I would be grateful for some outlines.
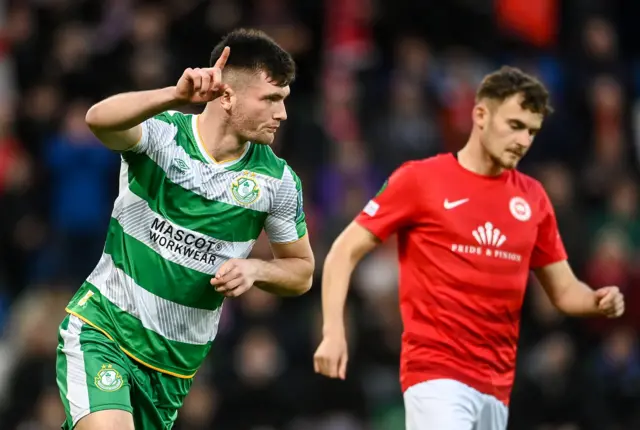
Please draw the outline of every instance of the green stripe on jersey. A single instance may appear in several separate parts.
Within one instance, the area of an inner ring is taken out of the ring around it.
[[[260,174],[278,179],[282,179],[284,170],[287,165],[284,161],[276,156],[268,145],[253,143],[248,152],[243,159],[229,166],[226,166],[225,169],[231,171],[239,171],[248,170],[255,173]]]
[[[194,374],[205,358],[212,346],[212,342],[202,345],[191,344],[170,340],[144,327],[139,319],[120,309],[103,296],[97,287],[89,282],[85,282],[70,302],[68,309],[104,331],[123,349],[146,364],[163,371],[167,371],[184,377],[188,377]],[[93,294],[90,299],[83,305],[77,305],[90,290]]]
[[[197,141],[194,135],[192,124],[193,119],[193,115],[186,115],[180,112],[174,111],[167,111],[153,117],[169,124],[173,124],[177,126],[177,133],[174,139],[175,139],[176,144],[182,147],[190,158],[206,163],[210,163],[210,161],[204,157],[198,147]]]
[[[268,213],[207,199],[168,180],[165,171],[144,154],[129,154],[132,161],[129,165],[129,189],[138,196],[146,201],[153,211],[178,225],[219,240],[234,242],[244,242],[257,239],[262,231]],[[215,219],[224,219],[225,223],[216,223]]]
[[[180,265],[163,258],[146,245],[125,233],[118,221],[112,218],[110,222],[105,248],[105,252],[111,256],[116,267],[122,270],[136,282],[136,284],[153,294],[169,301],[193,308],[214,310],[220,307],[224,298],[221,294],[217,293],[209,282],[212,276]],[[210,258],[203,253],[203,258]],[[197,256],[192,251],[193,257]],[[150,231],[152,235],[157,233]],[[132,260],[129,256],[135,256]]]

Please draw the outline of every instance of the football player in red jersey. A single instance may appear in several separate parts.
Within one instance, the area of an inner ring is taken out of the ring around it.
[[[315,371],[332,378],[346,378],[347,346],[343,315],[350,277],[357,263],[378,244],[397,232],[400,270],[400,305],[403,323],[400,375],[406,410],[406,429],[411,430],[506,430],[509,399],[513,382],[521,309],[529,274],[532,269],[554,305],[568,315],[619,317],[624,311],[624,299],[618,288],[611,286],[594,290],[577,279],[568,263],[551,203],[540,182],[514,169],[530,147],[546,116],[551,112],[546,88],[536,79],[515,68],[504,67],[485,77],[477,93],[477,102],[472,111],[473,128],[466,146],[457,154],[447,154],[405,163],[393,173],[383,188],[335,241],[325,261],[322,288],[323,339],[314,356]]]

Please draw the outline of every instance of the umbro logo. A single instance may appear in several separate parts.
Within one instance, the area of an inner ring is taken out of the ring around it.
[[[444,200],[444,207],[447,211],[448,210],[455,208],[469,201],[469,198],[453,201],[450,201],[447,199]]]
[[[175,158],[173,161],[172,165],[181,172],[185,173],[186,172],[190,169],[190,166],[183,160],[179,158]]]

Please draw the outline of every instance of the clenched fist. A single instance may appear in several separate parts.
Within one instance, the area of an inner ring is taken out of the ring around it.
[[[331,378],[339,378],[343,380],[346,378],[346,373],[348,358],[348,351],[346,339],[344,335],[337,335],[333,336],[325,336],[314,354],[314,368],[315,372]]]
[[[604,287],[595,291],[598,309],[603,315],[613,319],[623,315],[625,307],[623,294],[622,294],[617,286],[609,286],[608,287]]]
[[[230,53],[230,47],[225,47],[220,57],[212,68],[190,68],[186,69],[176,85],[175,90],[175,99],[183,103],[191,103],[196,104],[209,102],[221,96],[226,91],[231,89],[227,85],[222,83],[222,73]]]
[[[216,291],[227,297],[238,297],[252,287],[256,279],[256,267],[252,260],[242,259],[231,259],[222,264],[215,276],[210,280],[211,285],[215,287]]]

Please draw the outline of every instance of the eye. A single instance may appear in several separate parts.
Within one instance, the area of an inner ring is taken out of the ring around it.
[[[510,127],[514,130],[522,130],[526,127],[521,122],[515,121],[510,121],[509,123]]]

